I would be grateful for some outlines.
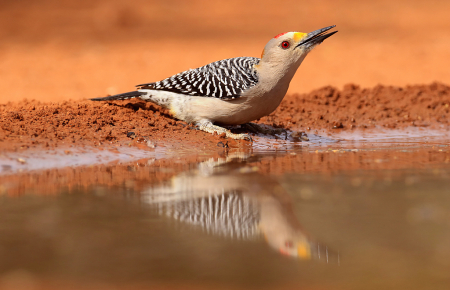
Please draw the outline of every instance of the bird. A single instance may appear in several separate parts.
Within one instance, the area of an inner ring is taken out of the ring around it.
[[[196,125],[198,129],[210,133],[225,134],[226,138],[252,140],[251,135],[244,133],[236,134],[221,126],[245,125],[254,132],[268,132],[255,123],[249,123],[270,114],[277,108],[286,94],[290,83],[299,66],[312,49],[338,31],[325,33],[336,26],[332,25],[309,33],[297,32],[287,32],[276,35],[265,45],[260,58],[252,57],[237,57],[216,61],[195,69],[190,69],[174,75],[160,81],[137,85],[135,91],[99,98],[92,98],[91,101],[105,101],[124,100],[136,98],[152,102],[168,110],[177,119]]]

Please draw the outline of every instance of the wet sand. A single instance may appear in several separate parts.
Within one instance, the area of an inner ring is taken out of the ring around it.
[[[21,165],[19,161],[12,160],[18,164],[10,174],[4,167],[0,179],[0,194],[6,194],[10,196],[18,196],[28,193],[36,193],[48,195],[54,195],[66,188],[88,188],[92,185],[108,187],[113,187],[122,185],[131,186],[137,191],[141,190],[139,180],[145,180],[146,184],[168,180],[179,172],[188,170],[200,162],[212,159],[226,158],[230,156],[249,156],[266,152],[272,152],[265,158],[246,158],[246,165],[249,170],[255,169],[260,173],[267,176],[276,176],[289,173],[304,174],[318,173],[328,175],[336,174],[342,172],[354,172],[363,171],[383,172],[387,170],[444,168],[450,166],[450,153],[447,139],[442,142],[435,142],[392,143],[352,144],[352,142],[328,144],[327,146],[308,147],[293,149],[281,149],[271,151],[232,149],[217,148],[213,150],[183,151],[175,150],[157,158],[153,157],[137,159],[131,162],[122,162],[118,161],[110,162],[104,157],[99,159],[91,158],[91,164],[83,166],[67,167],[61,166],[45,170],[29,171],[26,163]],[[64,161],[67,157],[60,153],[59,158]],[[24,162],[30,162],[27,158],[23,157]],[[270,158],[271,154],[278,158]]]

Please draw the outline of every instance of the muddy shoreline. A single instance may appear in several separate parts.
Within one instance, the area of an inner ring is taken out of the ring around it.
[[[331,148],[307,149],[300,152],[294,150],[267,152],[244,152],[238,149],[230,150],[219,149],[183,155],[160,158],[144,158],[130,162],[99,162],[86,166],[64,167],[41,170],[17,172],[12,174],[0,175],[0,194],[15,196],[26,194],[55,195],[63,189],[80,188],[86,189],[90,186],[118,187],[132,187],[136,190],[140,189],[140,179],[145,183],[160,183],[181,172],[195,169],[198,163],[208,160],[220,160],[233,159],[238,169],[242,159],[246,161],[245,172],[258,172],[267,176],[278,176],[291,173],[336,175],[345,172],[353,172],[358,183],[358,171],[385,172],[389,169],[394,176],[396,170],[413,168],[419,170],[434,168],[436,174],[440,174],[439,168],[447,168],[450,163],[450,146],[446,145],[424,144],[409,144],[375,147],[352,149],[344,148],[336,143]]]

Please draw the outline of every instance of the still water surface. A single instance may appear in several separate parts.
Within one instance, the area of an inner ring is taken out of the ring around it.
[[[13,197],[6,194],[0,197],[0,289],[37,289],[42,281],[60,281],[64,284],[101,285],[107,289],[121,289],[133,284],[140,289],[159,287],[183,289],[187,288],[266,289],[450,289],[450,164],[444,160],[423,166],[388,169],[361,169],[332,172],[308,172],[303,165],[290,164],[290,170],[273,172],[261,168],[273,168],[278,161],[296,155],[298,161],[315,151],[290,150],[277,152],[229,153],[222,158],[207,160],[162,182],[131,181],[120,186],[109,187],[94,184],[88,188],[61,189],[58,195],[27,194]],[[399,146],[382,147],[384,160],[378,157],[364,162],[398,162],[393,156],[400,151],[422,154],[414,147]],[[432,149],[450,157],[448,145],[441,145]]]

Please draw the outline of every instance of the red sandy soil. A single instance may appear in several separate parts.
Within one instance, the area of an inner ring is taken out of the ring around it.
[[[119,146],[131,142],[144,145],[163,142],[179,148],[185,146],[205,148],[215,148],[219,142],[226,141],[231,148],[250,146],[250,142],[230,140],[223,137],[199,131],[189,124],[172,118],[166,111],[151,103],[135,99],[131,100],[111,102],[69,101],[50,103],[34,101],[25,101],[0,105],[0,151],[18,150],[36,147],[72,146],[89,145],[99,146],[112,145]],[[262,118],[259,122],[278,127],[295,130],[323,130],[385,127],[390,128],[405,128],[411,126],[429,127],[448,130],[450,118],[450,87],[437,83],[428,86],[388,87],[380,86],[370,89],[362,89],[355,85],[346,85],[342,91],[332,87],[321,88],[308,94],[299,94],[287,96],[277,110],[269,116]]]
[[[450,123],[450,86],[438,83],[434,83],[430,85],[419,85],[403,87],[382,86],[380,85],[370,89],[364,89],[352,84],[345,85],[342,91],[329,86],[315,90],[310,93],[290,96],[285,99],[274,113],[261,119],[261,122],[278,127],[288,128],[315,129],[336,129],[373,128],[378,127],[403,129],[410,126],[415,127],[434,127],[448,130]]]
[[[212,135],[195,130],[193,126],[173,118],[164,110],[154,104],[137,100],[106,103],[87,101],[44,103],[36,101],[26,101],[4,105],[0,105],[0,150],[10,150],[25,149],[33,147],[78,146],[88,145],[101,146],[113,145],[120,146],[131,143],[148,149],[157,143],[161,145],[162,140],[167,147],[171,144],[179,149],[183,145],[202,148],[211,147],[216,147],[221,137]],[[230,146],[246,142],[242,141],[227,140]],[[145,145],[150,141],[149,146]]]

